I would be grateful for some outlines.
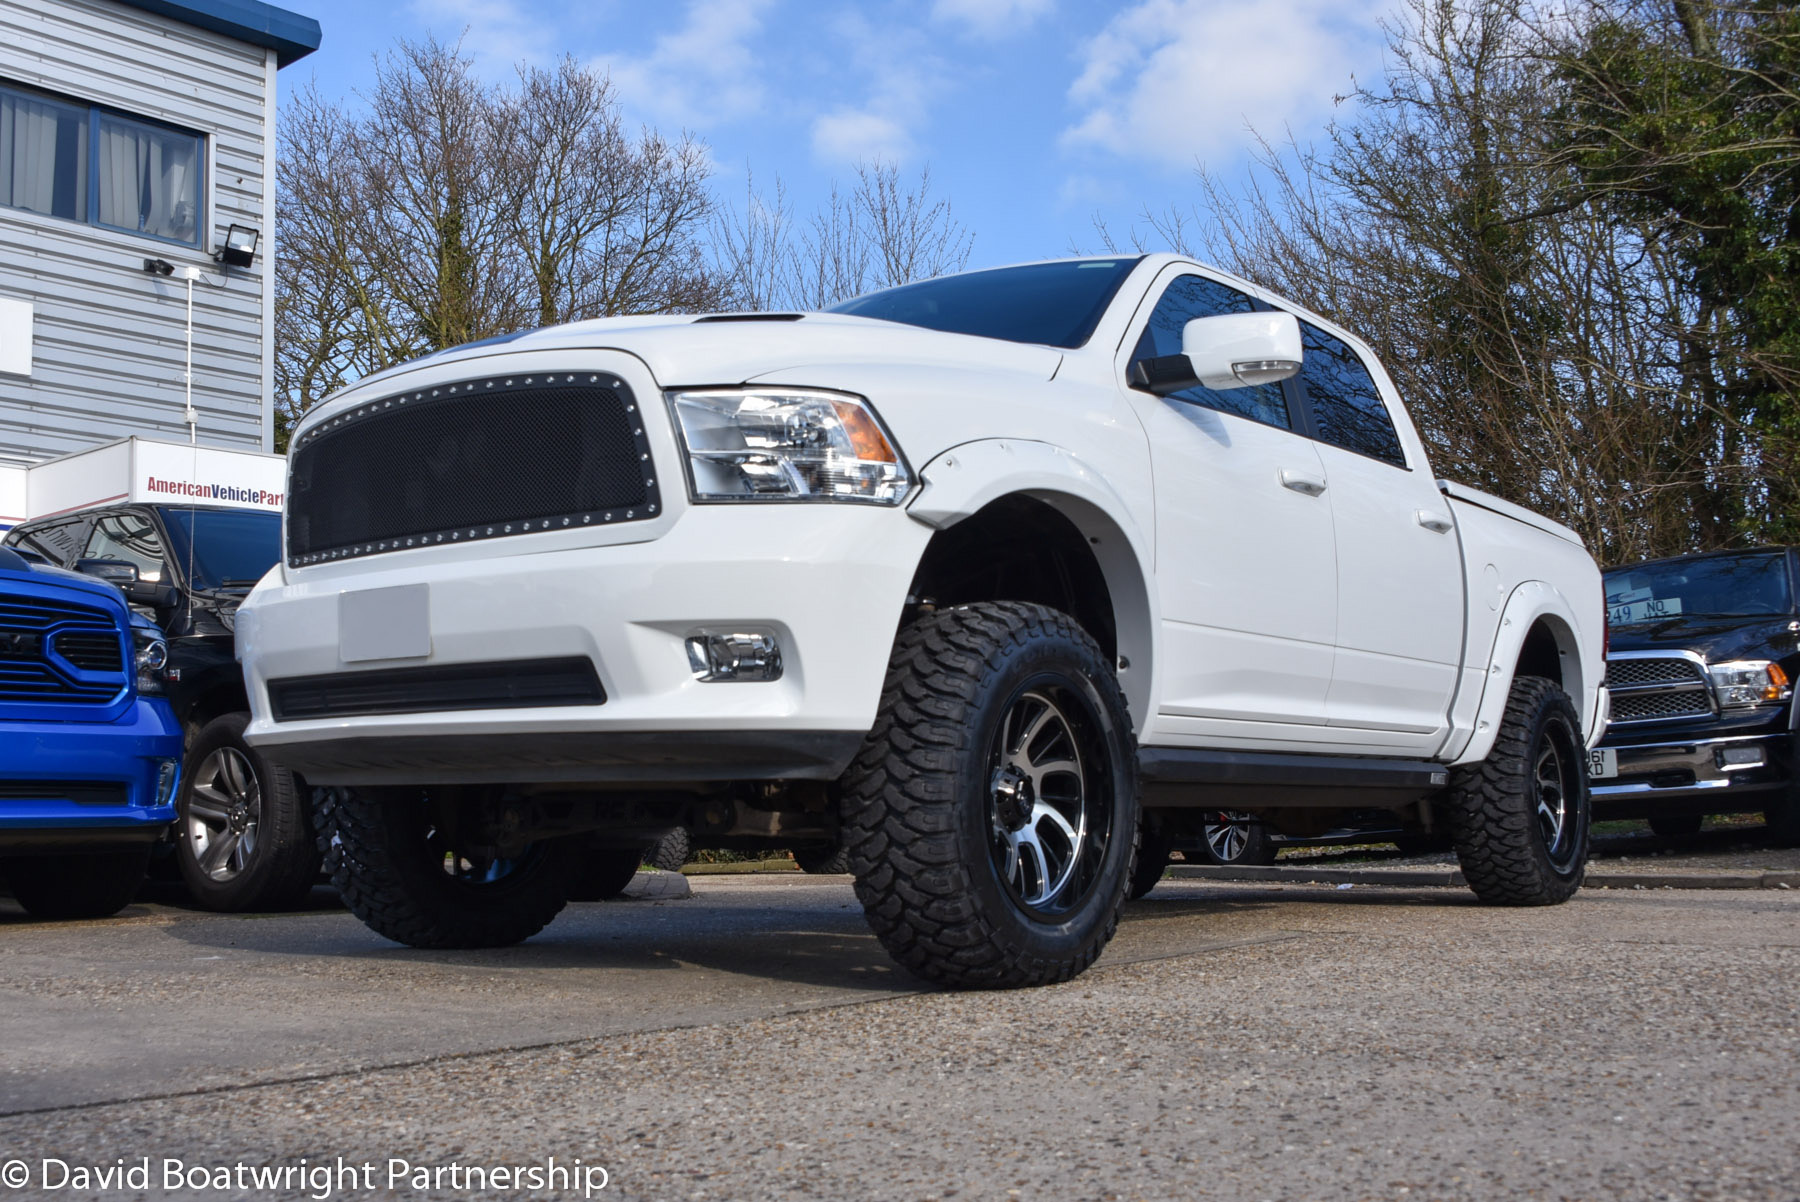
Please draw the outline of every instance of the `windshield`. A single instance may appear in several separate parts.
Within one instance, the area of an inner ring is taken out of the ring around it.
[[[218,510],[165,507],[160,510],[171,541],[171,553],[185,568],[190,562],[189,587],[200,590],[248,588],[256,583],[279,559],[281,519],[278,514],[245,510]]]
[[[1670,562],[1618,569],[1605,574],[1608,625],[1620,626],[1680,616],[1779,616],[1792,612],[1786,554],[1777,552]]]
[[[941,331],[1072,349],[1085,344],[1123,280],[1139,260],[1135,257],[1053,262],[952,275],[877,292],[839,304],[827,311],[880,319]]]

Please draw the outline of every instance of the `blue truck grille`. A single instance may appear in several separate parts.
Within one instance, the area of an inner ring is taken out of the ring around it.
[[[0,702],[49,703],[94,703],[110,701],[125,685],[125,657],[122,638],[111,615],[102,609],[30,598],[0,597]]]

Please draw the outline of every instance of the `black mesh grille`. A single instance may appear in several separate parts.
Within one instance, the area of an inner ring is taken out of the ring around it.
[[[383,398],[349,410],[305,432],[292,458],[287,529],[290,562],[299,565],[427,545],[653,518],[659,511],[659,492],[637,402],[622,382],[608,376],[557,374],[481,379]]]
[[[1611,703],[1611,717],[1614,722],[1710,715],[1711,709],[1707,693],[1703,690],[1686,691],[1614,694]]]
[[[56,636],[53,641],[54,648],[64,659],[83,671],[98,672],[122,672],[123,660],[120,638],[112,633],[66,632]]]
[[[271,707],[276,721],[360,715],[601,704],[606,698],[592,662],[584,657],[539,660],[491,662],[356,672],[271,680],[269,687]]]
[[[1608,660],[1606,682],[1609,688],[1644,684],[1692,682],[1703,683],[1704,679],[1698,665],[1689,660],[1678,658],[1631,658]]]

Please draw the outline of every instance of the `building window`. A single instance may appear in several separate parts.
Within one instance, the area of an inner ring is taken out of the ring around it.
[[[204,149],[201,135],[93,106],[84,106],[0,83],[0,204],[44,215],[89,223],[198,247],[201,240]]]

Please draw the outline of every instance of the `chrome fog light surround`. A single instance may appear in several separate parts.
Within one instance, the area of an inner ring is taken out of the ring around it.
[[[1718,749],[1716,753],[1716,762],[1722,770],[1729,771],[1763,766],[1765,762],[1764,748],[1752,746],[1750,747],[1727,747]]]
[[[781,678],[783,671],[781,648],[776,636],[765,633],[703,633],[690,636],[685,640],[690,667],[701,682],[771,682]]]

